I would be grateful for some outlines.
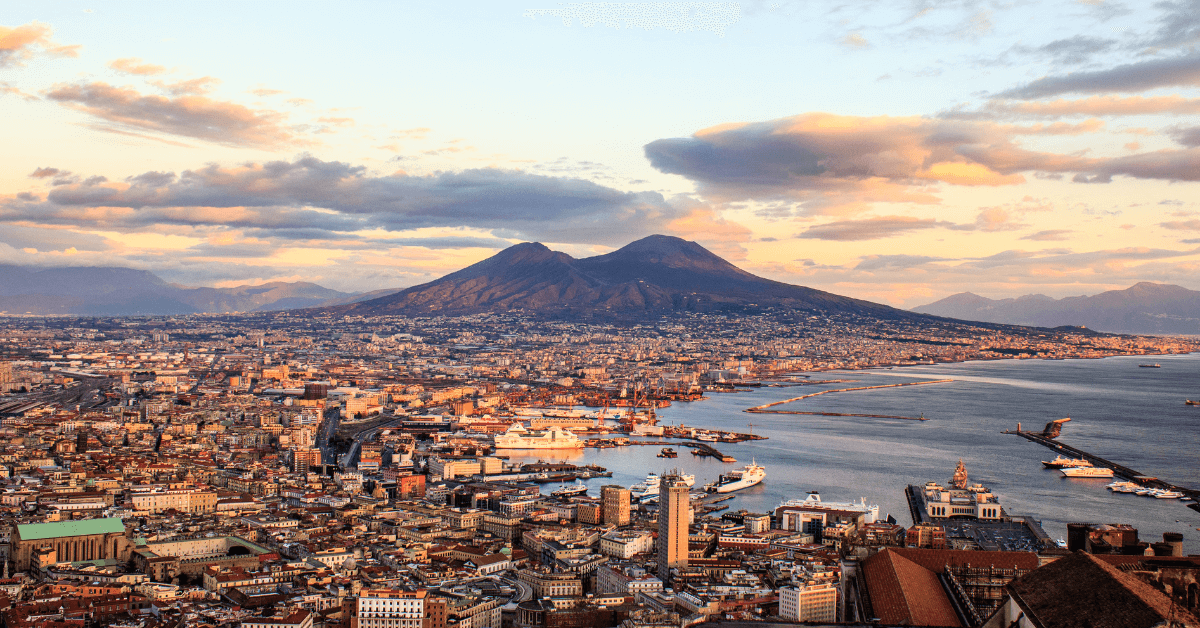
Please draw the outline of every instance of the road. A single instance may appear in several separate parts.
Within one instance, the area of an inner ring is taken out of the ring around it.
[[[330,439],[337,429],[340,418],[340,408],[335,406],[325,409],[322,422],[318,432],[317,441],[317,445],[322,454],[322,464],[333,464],[336,457],[336,453],[329,442]]]
[[[405,418],[401,417],[370,429],[365,430],[355,435],[353,442],[347,453],[342,456],[338,462],[339,466],[343,469],[348,469],[353,463],[355,458],[358,454],[362,444],[374,436],[379,430],[388,428],[396,425],[402,422]]]

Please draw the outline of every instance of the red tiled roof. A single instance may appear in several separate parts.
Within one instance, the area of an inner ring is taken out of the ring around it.
[[[886,624],[901,624],[944,627],[960,627],[961,623],[935,572],[914,562],[890,549],[885,549],[863,563],[863,571],[874,616]]]

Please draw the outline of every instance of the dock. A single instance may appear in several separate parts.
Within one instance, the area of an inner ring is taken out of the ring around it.
[[[1200,499],[1200,490],[1175,485],[1155,477],[1148,476],[1139,471],[1114,462],[1064,443],[1059,442],[1041,432],[1034,432],[1017,429],[1007,431],[1003,433],[1017,435],[1035,443],[1040,444],[1056,452],[1079,459],[1085,459],[1096,467],[1105,467],[1113,470],[1114,474],[1148,487],[1179,491],[1188,497],[1194,500]]]

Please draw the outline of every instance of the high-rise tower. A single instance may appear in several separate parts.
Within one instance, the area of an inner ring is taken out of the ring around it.
[[[669,582],[671,568],[686,568],[688,561],[688,546],[689,488],[679,476],[678,472],[674,471],[661,477],[658,522],[659,527],[658,542],[658,578],[665,583]]]

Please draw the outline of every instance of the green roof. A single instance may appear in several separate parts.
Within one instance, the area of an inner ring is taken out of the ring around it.
[[[124,533],[125,529],[123,521],[119,518],[105,518],[70,521],[17,525],[17,532],[22,540],[38,540],[61,537],[105,534],[110,533]]]

